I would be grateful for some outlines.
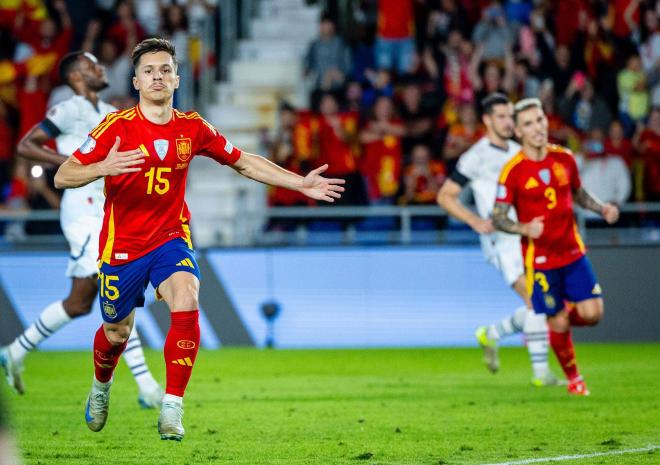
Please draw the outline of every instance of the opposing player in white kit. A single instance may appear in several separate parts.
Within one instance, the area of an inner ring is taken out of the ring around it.
[[[8,346],[0,348],[0,365],[5,369],[7,381],[20,395],[25,391],[22,379],[23,361],[26,355],[45,339],[75,318],[89,313],[97,293],[97,264],[99,236],[104,213],[103,209],[105,197],[103,178],[82,187],[65,190],[61,204],[61,226],[70,247],[70,255],[66,275],[73,279],[69,295],[63,300],[52,303],[43,310],[37,320],[31,325]],[[71,87],[76,95],[52,107],[43,121],[32,128],[19,143],[18,154],[24,158],[60,166],[85,140],[89,132],[101,122],[106,115],[117,109],[98,98],[97,93],[108,86],[105,69],[90,53],[74,52],[65,56],[60,63],[60,78]],[[123,355],[139,387],[138,401],[144,408],[159,408],[164,392],[148,370],[138,333],[133,329],[126,349]],[[51,139],[56,139],[57,153],[42,145]]]
[[[499,369],[498,342],[501,337],[521,332],[525,334],[533,371],[532,384],[539,386],[557,384],[558,380],[548,368],[548,332],[545,316],[536,314],[531,309],[531,302],[527,292],[519,236],[495,231],[490,218],[495,198],[498,179],[503,165],[519,152],[521,146],[513,140],[513,105],[504,94],[492,93],[482,101],[483,121],[488,133],[461,155],[455,170],[439,191],[437,201],[449,214],[467,224],[480,235],[481,246],[486,260],[498,269],[507,283],[520,295],[525,305],[518,308],[510,315],[498,323],[478,328],[476,334],[479,343],[484,350],[487,367],[494,373]],[[472,189],[478,213],[472,212],[460,202],[459,197],[464,187],[469,184]]]

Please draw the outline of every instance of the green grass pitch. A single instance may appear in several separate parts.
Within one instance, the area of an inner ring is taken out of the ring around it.
[[[137,389],[124,363],[120,362],[112,392],[109,421],[102,433],[89,432],[84,422],[84,403],[92,377],[91,353],[34,353],[27,358],[25,377],[27,392],[22,398],[4,390],[24,461],[27,465],[186,464],[221,464],[254,465],[264,464],[469,465],[578,454],[589,454],[660,445],[660,344],[598,345],[580,344],[577,357],[592,393],[590,398],[568,397],[564,387],[534,388],[529,384],[530,375],[526,354],[523,348],[505,348],[501,350],[502,370],[494,376],[482,366],[478,349],[284,350],[226,349],[200,353],[186,397],[184,423],[187,433],[183,442],[160,441],[156,428],[158,412],[138,409]],[[621,455],[599,456],[558,463],[601,464],[660,464],[660,449]],[[159,380],[165,376],[161,352],[148,351],[148,362]]]

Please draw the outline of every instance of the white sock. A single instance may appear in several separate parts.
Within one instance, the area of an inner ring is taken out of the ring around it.
[[[93,380],[93,388],[104,391],[108,391],[110,388],[113,382],[113,378],[106,382],[102,382],[98,380],[94,377]]]
[[[513,314],[505,318],[496,324],[492,325],[488,328],[488,337],[491,339],[498,340],[503,337],[522,332],[527,312],[527,307],[523,306],[516,309]]]
[[[158,383],[153,377],[147,365],[144,354],[141,342],[135,326],[134,326],[128,340],[126,348],[123,353],[123,358],[131,371],[138,386],[140,391],[147,392],[151,392],[159,387]]]
[[[537,314],[530,310],[527,314],[524,324],[524,333],[529,354],[532,366],[533,373],[535,378],[544,378],[549,373],[548,356],[548,349],[549,345],[548,336],[548,329],[545,315],[541,314]]]
[[[181,397],[169,394],[165,394],[163,398],[163,404],[168,403],[173,403],[179,406],[181,406],[183,402],[183,397]]]
[[[12,358],[20,363],[30,351],[34,350],[41,342],[49,337],[65,325],[71,321],[71,317],[65,311],[61,301],[57,301],[47,306],[41,313],[38,319],[33,322],[29,327],[10,344],[9,349]]]

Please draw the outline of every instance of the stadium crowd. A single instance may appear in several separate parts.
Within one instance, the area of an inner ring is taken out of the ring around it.
[[[330,165],[329,176],[347,178],[349,188],[340,203],[351,205],[434,204],[437,190],[465,150],[483,135],[478,102],[492,91],[502,91],[514,100],[535,95],[541,98],[550,122],[550,140],[570,147],[577,156],[586,186],[605,201],[660,201],[660,0],[508,0],[503,2],[482,0],[326,0],[317,38],[309,46],[303,64],[311,90],[309,108],[295,108],[283,101],[277,130],[264,132],[264,142],[273,160],[297,173],[326,162]],[[219,14],[215,0],[25,0],[0,3],[0,209],[58,208],[59,197],[49,176],[31,177],[27,165],[15,159],[16,142],[45,114],[49,106],[71,95],[58,77],[57,62],[70,50],[81,49],[95,53],[108,70],[110,86],[100,95],[118,108],[127,108],[136,102],[130,83],[130,52],[134,43],[148,36],[165,36],[175,41],[180,61],[192,63],[193,72],[200,59],[193,44],[203,18]],[[270,205],[307,205],[310,201],[292,192],[276,189],[270,191]],[[37,232],[47,224],[34,223],[28,232]]]
[[[513,100],[539,96],[550,121],[550,141],[570,147],[578,158],[585,185],[605,202],[660,201],[660,2],[631,0],[501,1],[419,0],[354,0],[343,10],[334,2],[325,2],[329,9],[320,20],[318,37],[309,46],[303,64],[311,82],[310,109],[297,110],[286,104],[281,107],[281,125],[275,137],[268,141],[274,160],[294,171],[305,171],[310,164],[330,163],[331,175],[347,178],[349,188],[341,201],[345,204],[435,204],[435,192],[452,170],[461,154],[484,134],[478,102],[492,91],[504,92]],[[270,198],[272,206],[304,204],[305,200],[292,193],[274,189]]]

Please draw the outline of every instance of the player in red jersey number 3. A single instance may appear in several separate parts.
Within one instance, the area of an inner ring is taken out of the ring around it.
[[[303,177],[288,171],[259,156],[239,151],[211,125],[194,112],[184,113],[173,109],[173,94],[179,83],[175,51],[171,42],[161,39],[148,39],[136,45],[132,56],[135,74],[133,84],[139,95],[139,103],[131,109],[110,113],[89,135],[86,141],[58,170],[54,181],[58,188],[75,188],[104,177],[106,195],[103,224],[99,242],[99,299],[104,321],[94,338],[94,356],[95,374],[85,413],[87,424],[92,431],[100,431],[107,421],[110,389],[116,364],[125,347],[134,322],[134,308],[143,305],[146,286],[150,282],[171,309],[171,325],[165,342],[166,386],[158,426],[161,439],[182,440],[183,396],[194,366],[200,339],[198,318],[199,270],[192,250],[189,225],[190,216],[184,197],[189,161],[197,154],[210,157],[222,164],[229,165],[242,175],[257,181],[298,191],[313,199],[330,202],[341,196],[343,180],[321,177],[328,165],[321,166]]]
[[[595,325],[602,317],[604,309],[601,289],[586,255],[586,251],[574,218],[573,201],[582,207],[600,215],[610,224],[618,220],[619,212],[615,205],[598,201],[582,187],[575,160],[571,152],[562,147],[548,144],[548,121],[538,99],[523,99],[514,106],[515,130],[523,149],[505,165],[501,171],[496,201],[493,212],[493,226],[503,231],[520,235],[527,279],[527,287],[535,312],[547,315],[550,332],[550,343],[569,381],[568,389],[570,394],[589,395],[588,390],[577,368],[570,326]],[[518,222],[511,219],[507,214],[513,205],[517,214]]]

